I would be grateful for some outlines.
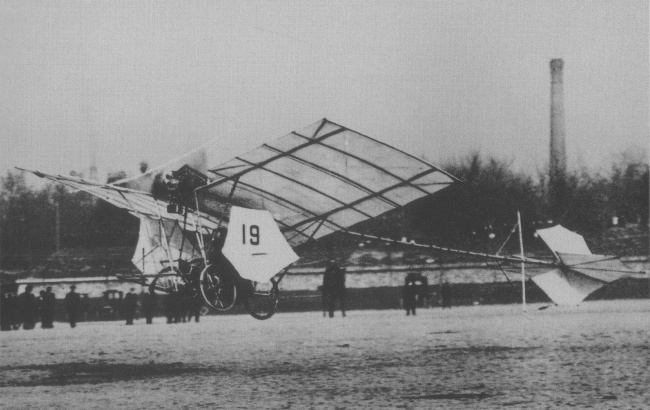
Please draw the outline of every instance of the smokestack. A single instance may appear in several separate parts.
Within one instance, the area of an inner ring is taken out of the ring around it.
[[[559,215],[566,204],[566,170],[565,127],[563,93],[563,66],[564,64],[562,59],[553,59],[550,61],[551,77],[551,99],[550,122],[550,157],[549,180],[549,190],[551,206],[555,213]]]

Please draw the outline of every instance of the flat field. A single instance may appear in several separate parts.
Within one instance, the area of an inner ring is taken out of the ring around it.
[[[292,409],[325,408],[330,409],[531,408],[650,408],[650,300],[622,300],[590,302],[571,308],[551,307],[539,310],[544,305],[529,305],[527,315],[516,305],[458,307],[451,310],[418,310],[416,317],[408,317],[401,311],[350,311],[347,317],[323,318],[320,312],[278,314],[268,321],[258,321],[246,315],[209,316],[196,323],[167,325],[161,317],[152,326],[139,319],[133,327],[119,322],[88,322],[71,329],[64,323],[56,323],[53,330],[12,331],[0,333],[0,408],[152,409],[157,408]]]

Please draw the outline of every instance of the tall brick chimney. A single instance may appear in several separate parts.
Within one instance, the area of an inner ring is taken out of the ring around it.
[[[552,59],[550,62],[551,76],[551,99],[550,122],[550,157],[549,180],[549,191],[551,210],[559,217],[566,204],[566,172],[567,164],[566,159],[565,136],[565,126],[563,92],[563,66],[564,64],[562,59]]]

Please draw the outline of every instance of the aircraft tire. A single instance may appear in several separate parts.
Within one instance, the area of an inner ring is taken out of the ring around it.
[[[225,279],[219,275],[213,265],[207,265],[200,274],[199,284],[201,295],[208,306],[219,311],[226,311],[232,308],[235,304],[237,297],[237,289],[234,281]]]
[[[277,283],[274,279],[271,279],[271,289],[267,292],[255,292],[252,289],[244,300],[244,305],[247,312],[253,317],[259,320],[265,320],[271,318],[275,313],[279,299],[279,291]]]

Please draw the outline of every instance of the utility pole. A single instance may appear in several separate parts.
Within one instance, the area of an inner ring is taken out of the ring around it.
[[[517,212],[518,223],[519,239],[521,259],[521,263],[522,297],[522,308],[525,313],[526,311],[526,304],[525,281],[525,264],[523,242],[522,228],[520,212]]]

